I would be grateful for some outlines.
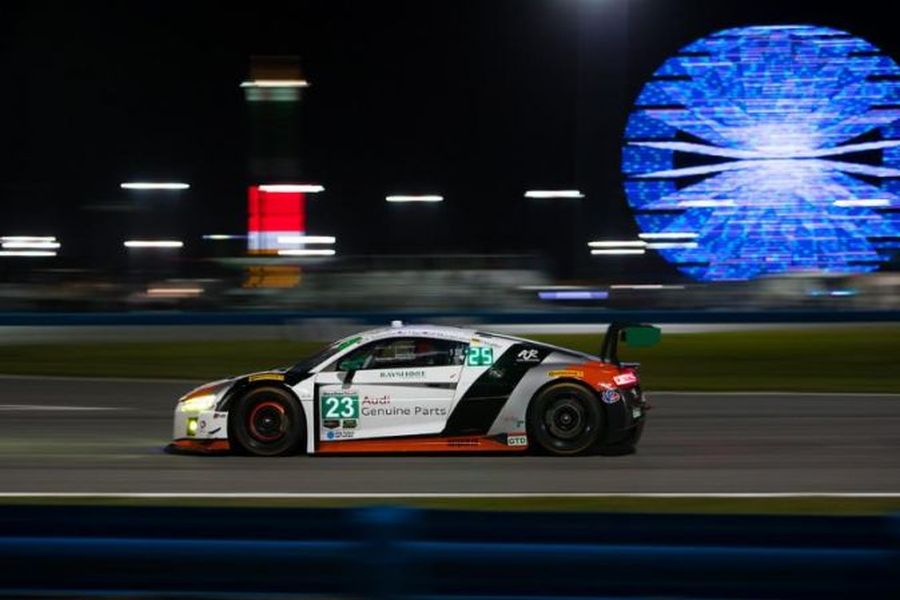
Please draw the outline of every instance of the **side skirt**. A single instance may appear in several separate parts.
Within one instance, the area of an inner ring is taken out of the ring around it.
[[[505,441],[505,435],[488,437],[484,436],[456,436],[442,437],[438,436],[331,441],[319,441],[317,452],[321,454],[336,453],[378,453],[429,452],[441,453],[446,452],[522,452],[527,450],[527,446],[509,446]]]

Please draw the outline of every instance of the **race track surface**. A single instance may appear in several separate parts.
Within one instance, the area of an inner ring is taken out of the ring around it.
[[[538,456],[370,456],[258,458],[234,456],[201,457],[166,454],[162,449],[169,442],[171,413],[176,397],[193,386],[190,382],[152,382],[0,377],[0,492],[151,493],[549,493],[591,492],[680,493],[786,492],[797,493],[900,492],[900,396],[842,395],[648,393],[653,408],[638,454],[618,457],[593,456],[569,458]]]

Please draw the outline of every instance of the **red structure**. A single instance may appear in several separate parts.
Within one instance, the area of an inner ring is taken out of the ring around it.
[[[279,244],[279,237],[302,235],[305,231],[305,194],[301,192],[278,190],[274,191],[262,190],[258,184],[248,187],[248,250],[250,254],[276,255],[279,248],[284,248],[286,244]]]

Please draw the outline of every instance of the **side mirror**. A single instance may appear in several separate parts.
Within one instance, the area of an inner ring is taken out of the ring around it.
[[[351,383],[357,370],[362,367],[365,359],[364,357],[360,357],[356,358],[346,358],[338,363],[338,370],[346,373],[343,381],[346,385]]]
[[[661,332],[660,328],[649,325],[626,326],[622,331],[622,341],[631,347],[648,347],[656,345],[661,340]]]

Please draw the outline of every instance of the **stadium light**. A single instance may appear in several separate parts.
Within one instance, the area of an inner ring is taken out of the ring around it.
[[[847,200],[837,200],[833,202],[833,205],[837,207],[883,207],[890,206],[891,202],[889,199],[849,199]]]
[[[240,84],[240,88],[302,88],[309,87],[309,81],[302,79],[271,79],[269,80],[251,80],[245,81]]]
[[[204,289],[199,287],[149,287],[147,290],[147,294],[151,296],[168,297],[175,297],[196,296],[204,293]]]
[[[0,257],[54,257],[58,254],[54,251],[24,250],[0,250]]]
[[[258,189],[263,192],[274,193],[316,193],[323,192],[325,188],[321,185],[315,184],[264,184],[258,186]]]
[[[202,236],[202,239],[207,240],[212,240],[216,241],[225,240],[229,240],[246,239],[247,236],[243,235],[223,234],[207,234]]]
[[[57,238],[54,236],[0,236],[0,242],[54,242]]]
[[[335,256],[335,250],[331,249],[282,249],[277,251],[279,256]]]
[[[425,202],[441,202],[444,200],[443,196],[437,195],[390,195],[385,198],[387,202],[398,203]]]
[[[588,246],[592,248],[641,248],[647,246],[647,242],[640,240],[629,240],[627,241],[594,241],[588,242]]]
[[[658,232],[654,233],[640,233],[639,238],[647,240],[662,239],[676,239],[680,240],[687,239],[695,239],[699,237],[699,234],[694,232]]]
[[[128,248],[180,248],[184,245],[182,241],[172,240],[130,240],[124,242],[124,246]]]
[[[186,183],[174,182],[125,182],[120,184],[120,189],[141,190],[182,190],[189,189],[190,185]]]
[[[336,238],[332,236],[312,236],[300,235],[298,236],[279,236],[276,241],[280,244],[333,244],[336,242]]]
[[[601,249],[591,249],[591,255],[640,255],[645,254],[645,249],[641,248],[605,248]]]
[[[584,198],[584,194],[577,190],[529,190],[525,192],[525,198]]]
[[[59,242],[53,241],[2,241],[2,248],[7,249],[25,249],[46,250],[59,249],[61,245]]]

